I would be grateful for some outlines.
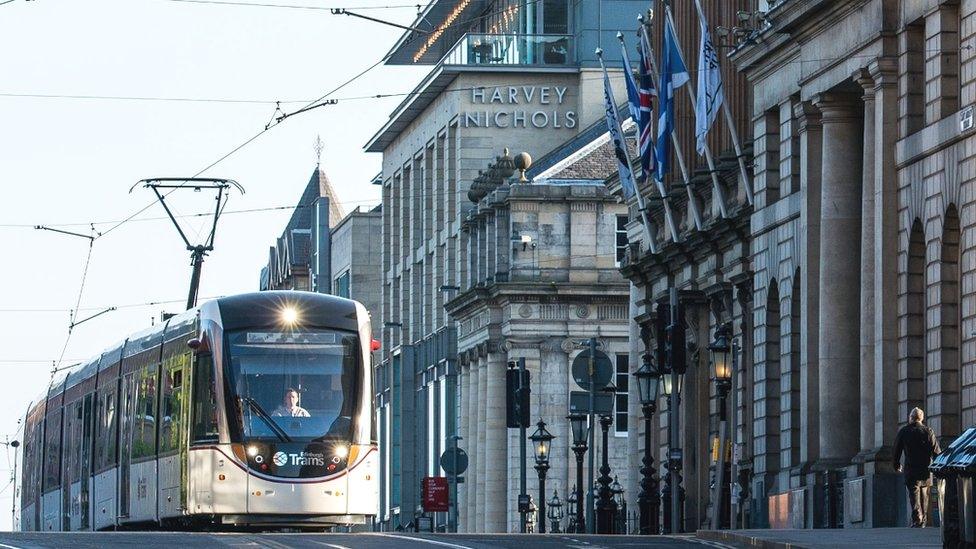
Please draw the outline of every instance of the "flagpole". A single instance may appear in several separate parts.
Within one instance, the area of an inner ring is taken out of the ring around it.
[[[657,182],[657,186],[662,202],[666,221],[671,232],[672,236],[672,240],[675,244],[680,242],[679,234],[677,228],[670,205],[667,193],[662,182]],[[623,34],[618,31],[617,36],[620,43],[626,66],[623,70],[632,71],[626,51]],[[642,167],[642,175],[646,182],[651,176],[643,171]],[[639,143],[640,126],[638,124],[638,151],[640,150]],[[635,194],[640,195],[640,190],[635,186]],[[629,149],[627,149],[628,161],[629,163]],[[602,67],[602,54],[600,57]],[[621,131],[622,136],[625,137]]]
[[[722,218],[728,218],[725,196],[719,180],[714,161],[710,148],[706,142],[704,145],[704,153],[713,184],[713,193],[721,214]],[[686,87],[693,110],[697,107],[697,102],[695,92],[689,82]],[[666,19],[665,24],[670,24],[677,39],[676,29],[674,25],[672,16],[669,5],[665,5]],[[687,67],[680,42],[675,39],[674,44],[678,55],[681,59],[683,64]]]
[[[678,161],[687,195],[690,209],[696,230],[701,231],[703,224],[702,218],[692,188],[688,171],[678,137],[673,131],[671,137],[675,155]],[[646,55],[651,64],[651,77],[655,88],[660,93],[658,70],[654,57],[650,39],[647,35],[647,31],[644,21],[643,15],[639,15],[638,20],[640,24],[639,37],[647,50]],[[663,182],[658,182],[661,188],[663,193]]]
[[[635,181],[634,192],[641,217],[645,237],[648,243],[648,249],[654,254],[658,253],[656,242],[652,236],[648,215],[642,195]],[[633,166],[622,129],[620,129],[620,134],[623,146],[623,152],[625,156],[628,167]],[[595,52],[597,56],[606,81],[608,78],[607,71],[602,56],[603,52],[601,48],[597,48]],[[619,124],[619,114],[616,118]],[[618,174],[623,177],[618,168]],[[616,108],[615,104],[611,105]]]
[[[753,205],[754,201],[753,191],[750,179],[746,165],[734,119],[727,101],[722,101],[722,110],[724,114],[737,159],[745,193],[749,205]],[[707,21],[704,16],[702,8],[700,4],[700,0],[695,0],[696,7],[700,21],[703,26],[707,25]]]

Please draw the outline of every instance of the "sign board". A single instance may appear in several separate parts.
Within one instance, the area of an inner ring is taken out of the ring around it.
[[[433,532],[433,521],[432,517],[422,516],[416,518],[416,530],[419,532]]]
[[[610,382],[614,373],[614,367],[608,355],[604,351],[596,350],[594,354],[594,370],[593,379],[596,390],[604,389]],[[572,375],[578,386],[586,392],[590,389],[589,365],[591,352],[588,347],[574,359],[572,366]]]
[[[526,494],[520,494],[518,497],[518,513],[527,513],[531,512],[531,497]]]
[[[964,132],[974,127],[974,106],[969,106],[959,112],[959,126],[960,132]]]
[[[449,509],[449,492],[448,481],[446,477],[424,477],[422,482],[423,506],[424,512],[447,512]]]
[[[670,449],[669,458],[670,460],[678,462],[682,461],[683,457],[683,452],[681,448]]]
[[[468,466],[468,457],[466,453],[463,449],[452,447],[443,452],[440,458],[439,463],[442,469],[449,475],[459,475],[464,473]],[[455,463],[457,469],[455,471]]]
[[[594,393],[594,414],[599,415],[609,415],[613,413],[614,403],[614,394],[602,392]],[[580,413],[585,414],[589,413],[589,393],[586,391],[572,391],[570,394],[570,403],[569,414]]]

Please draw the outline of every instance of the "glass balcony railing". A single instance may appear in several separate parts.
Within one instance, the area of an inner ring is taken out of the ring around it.
[[[572,35],[546,34],[465,34],[440,62],[444,65],[473,65],[482,66],[505,65],[565,66],[575,63]]]

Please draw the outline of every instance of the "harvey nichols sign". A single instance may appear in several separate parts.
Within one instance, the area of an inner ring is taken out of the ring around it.
[[[577,124],[577,113],[573,110],[566,110],[562,108],[567,90],[567,86],[503,86],[501,87],[480,87],[471,89],[471,102],[475,105],[485,105],[484,110],[463,112],[461,116],[462,127],[533,128],[575,128]]]

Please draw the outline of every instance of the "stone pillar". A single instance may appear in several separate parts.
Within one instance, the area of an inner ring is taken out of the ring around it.
[[[822,114],[823,138],[821,184],[821,215],[820,240],[822,244],[819,268],[820,277],[819,346],[819,385],[823,390],[819,391],[821,427],[820,432],[820,460],[825,466],[846,464],[858,451],[859,427],[859,394],[858,387],[859,369],[860,263],[862,156],[862,114],[854,96],[828,93],[817,96],[814,102]]]
[[[507,489],[507,469],[504,465],[507,458],[506,395],[506,359],[504,353],[493,351],[489,352],[483,372],[486,376],[483,406],[485,413],[484,419],[478,418],[485,425],[484,448],[484,464],[479,464],[479,471],[484,470],[484,505],[480,514],[484,516],[484,532],[502,533],[506,532],[506,519],[508,498]]]
[[[458,379],[459,392],[458,407],[460,412],[458,416],[458,435],[463,438],[458,442],[458,446],[467,450],[472,439],[469,431],[470,425],[469,419],[470,381],[471,377],[469,366],[463,358],[458,361],[459,374]],[[457,484],[457,510],[458,532],[470,532],[468,514],[468,492],[469,482]],[[465,475],[467,481],[471,475]],[[454,411],[445,411],[449,413]]]
[[[897,61],[893,59],[880,59],[871,64],[869,70],[875,86],[874,176],[875,240],[874,284],[875,288],[874,324],[875,344],[874,360],[875,382],[875,447],[892,447],[899,423],[897,415],[898,401],[897,349],[898,343],[898,302],[891,297],[898,294],[897,274],[899,213],[898,208],[898,184],[895,163],[895,143],[898,137],[898,78]]]
[[[476,415],[472,415],[472,419],[477,417],[477,432],[473,465],[476,470],[476,482],[477,498],[474,503],[475,527],[475,532],[485,532],[485,481],[486,465],[485,451],[486,447],[485,440],[486,432],[485,428],[487,392],[487,363],[484,357],[479,357],[477,385],[478,390],[475,409]]]
[[[860,345],[859,362],[860,384],[860,451],[861,455],[869,453],[875,448],[874,437],[875,390],[874,353],[875,326],[874,321],[875,290],[874,271],[875,254],[874,219],[875,211],[874,198],[875,126],[874,83],[866,69],[860,69],[853,74],[854,80],[863,87],[864,93],[862,176],[861,224],[860,287]]]
[[[801,423],[800,460],[808,465],[819,458],[819,378],[818,373],[819,333],[819,272],[816,267],[820,258],[820,226],[822,135],[821,114],[810,102],[803,101],[796,104],[793,110],[799,125],[800,149],[800,189],[803,194],[800,208],[801,290],[801,378],[800,382],[801,416],[805,419]]]

